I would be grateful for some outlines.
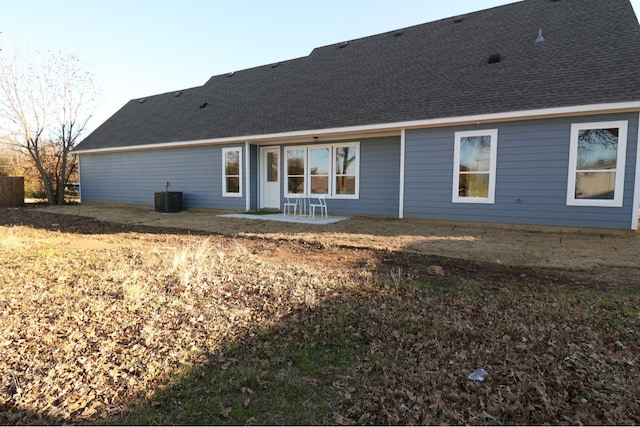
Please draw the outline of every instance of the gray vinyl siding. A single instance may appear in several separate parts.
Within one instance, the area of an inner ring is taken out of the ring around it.
[[[463,126],[406,131],[404,217],[461,221],[629,229],[631,225],[636,152],[638,137],[638,113],[522,121],[474,126]],[[624,201],[622,208],[604,207],[570,206],[566,205],[571,123],[628,120],[627,153],[625,171]],[[495,204],[452,203],[454,136],[455,131],[478,130],[498,129]]]
[[[360,179],[360,199],[358,205],[353,207],[356,214],[370,215],[399,216],[399,197],[400,177],[398,172],[400,168],[400,137],[388,137],[361,141]],[[350,206],[346,206],[342,213],[348,213]]]
[[[250,193],[249,197],[250,203],[249,210],[258,210],[258,202],[259,192],[258,181],[259,177],[257,171],[258,171],[258,167],[259,151],[257,146],[253,144],[249,146],[250,159],[250,163],[249,167],[251,172],[250,175]]]
[[[179,148],[162,150],[136,151],[115,153],[85,154],[80,155],[80,175],[83,202],[110,203],[154,206],[154,192],[165,191],[165,181],[170,181],[169,191],[183,191],[183,204],[185,209],[192,208],[245,209],[245,186],[243,180],[242,189],[242,197],[222,197],[222,147],[240,147],[243,152],[242,172],[245,177],[244,145],[235,145]]]
[[[633,215],[633,202],[638,134],[638,113],[603,115],[519,121],[473,126],[459,126],[406,130],[404,190],[404,217],[459,221],[630,229]],[[257,208],[260,181],[258,173],[259,151],[257,146],[249,145],[249,195],[246,194],[246,144],[226,145],[80,155],[81,201],[154,206],[154,192],[164,191],[166,181],[170,182],[169,191],[183,191],[185,208],[205,208],[245,210],[248,195],[251,209]],[[628,130],[623,207],[566,206],[571,124],[616,120],[628,120]],[[359,199],[327,199],[329,214],[395,216],[399,214],[400,162],[400,136],[379,138],[355,138],[344,141],[323,141],[321,145],[344,142],[360,141]],[[494,204],[452,203],[454,136],[456,131],[485,130],[498,129],[495,200]],[[242,168],[242,197],[222,197],[222,151],[223,147],[238,147],[243,151]],[[281,196],[286,196],[286,165],[283,148],[297,144],[281,145]]]

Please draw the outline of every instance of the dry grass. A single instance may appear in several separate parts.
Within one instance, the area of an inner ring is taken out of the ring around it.
[[[171,375],[190,368],[199,354],[209,354],[232,342],[255,322],[261,329],[277,322],[295,308],[317,304],[314,295],[333,283],[321,281],[305,268],[288,268],[253,256],[239,242],[185,236],[151,237],[134,233],[108,237],[112,249],[69,249],[76,236],[24,227],[0,227],[0,312],[2,359],[0,363],[0,407],[15,408],[7,412],[0,411],[0,423],[29,422],[82,422],[107,418],[120,413],[134,400],[148,398],[154,388],[171,379]],[[275,297],[273,302],[264,301],[255,307],[250,304],[251,296],[241,294],[246,290],[261,298]]]
[[[265,239],[163,233],[161,229],[129,228],[79,218],[25,210],[0,213],[0,249],[0,424],[122,423],[147,424],[640,424],[640,291],[634,283],[613,285],[582,273],[575,275],[552,270],[526,269],[409,254],[297,242],[293,233],[287,243]],[[468,381],[467,375],[480,366],[490,373],[486,382]],[[445,276],[428,275],[434,262],[441,266]]]
[[[498,262],[510,266],[530,266],[559,268],[576,270],[604,267],[637,267],[637,261],[640,257],[640,234],[629,231],[618,231],[533,227],[500,227],[496,226],[431,222],[420,220],[366,217],[355,216],[346,221],[320,226],[249,219],[224,218],[216,216],[216,211],[198,212],[184,212],[176,214],[159,214],[146,207],[96,205],[51,206],[44,209],[49,212],[78,215],[121,224],[169,227],[226,235],[289,241],[315,242],[326,247],[345,247],[385,250],[398,250],[492,263]]]

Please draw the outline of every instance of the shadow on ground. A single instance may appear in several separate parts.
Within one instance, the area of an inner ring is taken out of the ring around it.
[[[354,216],[338,223],[323,225],[314,225],[220,217],[214,212],[183,212],[176,214],[158,214],[147,208],[124,206],[92,205],[45,207],[46,212],[89,217],[115,224],[124,224],[128,226],[145,226],[187,230],[193,233],[203,233],[284,241],[314,242],[325,247],[341,247],[398,251],[411,251],[423,254],[514,266],[552,267],[579,270],[603,267],[635,268],[640,257],[640,234],[627,230],[609,230],[459,223],[406,219]]]
[[[349,266],[349,277],[317,293],[292,297],[255,279],[225,290],[193,302],[203,328],[224,309],[216,301],[235,301],[238,309],[228,312],[229,331],[215,341],[195,342],[188,361],[170,376],[162,378],[142,392],[133,389],[118,400],[68,414],[49,411],[47,416],[25,409],[30,406],[20,403],[21,378],[2,375],[5,395],[0,394],[0,424],[346,424],[638,424],[638,397],[640,308],[640,294],[634,281],[612,287],[607,280],[595,280],[588,274],[547,269],[515,267],[413,253],[353,248],[329,248]],[[185,230],[115,223],[27,210],[0,212],[0,224],[19,224],[50,230],[82,234],[128,233],[185,234]],[[316,266],[302,281],[322,279],[327,247],[300,243],[289,249],[299,257],[294,261]],[[263,254],[275,253],[282,242],[255,240],[247,240],[248,251],[254,242]],[[466,375],[480,367],[490,372],[485,382],[470,381]],[[250,308],[251,315],[238,322],[243,307]]]

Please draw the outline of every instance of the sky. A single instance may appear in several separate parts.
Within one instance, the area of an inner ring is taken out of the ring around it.
[[[94,73],[94,82],[101,93],[88,129],[92,131],[130,100],[143,97],[203,85],[211,76],[305,56],[315,48],[510,3],[510,0],[207,0],[0,0],[0,55],[7,55],[14,49],[61,52],[77,55],[86,69]],[[631,0],[637,15],[640,10],[640,0]]]

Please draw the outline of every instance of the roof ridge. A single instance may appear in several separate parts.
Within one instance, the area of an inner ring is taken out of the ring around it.
[[[352,40],[340,49],[341,43],[318,48],[309,55],[213,76],[203,86],[169,92],[148,97],[140,104],[134,100],[123,107],[81,143],[82,149],[254,135],[444,118],[640,100],[640,86],[637,70],[640,66],[640,28],[629,0],[525,0],[466,14],[461,23],[447,18]],[[505,60],[489,65],[488,57],[498,54]],[[534,43],[541,27],[545,43]]]
[[[488,8],[438,19],[432,21],[424,22],[379,33],[333,43],[317,47],[313,49],[309,56],[313,55],[315,53],[355,43],[363,40],[379,38],[390,35],[395,36],[400,32],[401,33],[408,32],[414,29],[422,28],[440,23],[444,23],[448,22],[455,23],[460,23],[470,17],[476,16],[497,9],[512,7],[514,4],[535,1],[537,0],[519,0],[513,2]],[[463,17],[462,21],[457,19]]]

